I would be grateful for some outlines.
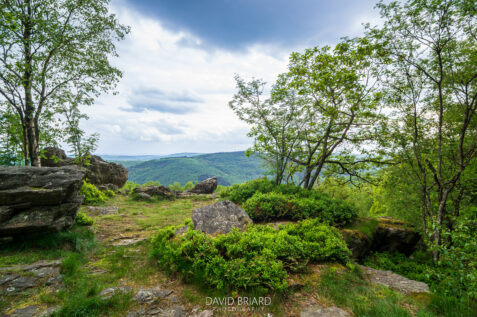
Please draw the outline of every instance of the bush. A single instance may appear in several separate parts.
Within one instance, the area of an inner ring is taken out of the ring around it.
[[[226,235],[210,236],[198,231],[193,230],[191,225],[186,233],[182,236],[176,236],[174,231],[178,228],[170,226],[160,230],[153,240],[153,247],[152,256],[158,259],[159,266],[172,273],[178,272],[188,281],[221,289],[238,290],[251,290],[259,292],[266,292],[270,291],[283,292],[287,289],[287,272],[302,271],[310,261],[336,261],[345,262],[349,260],[350,252],[337,229],[320,223],[317,219],[298,222],[300,223],[281,226],[277,230],[270,226],[250,226],[243,232],[234,229]]]
[[[130,194],[136,188],[141,186],[137,183],[128,180],[124,186],[120,189],[121,192],[125,191]]]
[[[224,188],[221,192],[221,197],[226,198],[236,203],[243,203],[251,197],[256,193],[267,193],[272,191],[275,187],[273,182],[265,178],[262,178],[250,181],[240,184],[236,184],[228,188]]]
[[[333,199],[320,193],[316,194],[310,194],[305,198],[302,192],[295,195],[286,195],[281,193],[271,192],[269,193],[257,193],[247,200],[243,206],[245,210],[254,221],[289,220],[300,220],[310,218],[318,218],[330,224],[342,226],[352,222],[357,218],[357,211],[350,205],[343,201]]]
[[[93,184],[83,181],[83,184],[80,190],[80,194],[84,196],[84,203],[87,204],[101,204],[107,201],[108,198],[105,193],[102,192]]]
[[[86,214],[82,212],[78,212],[78,213],[75,220],[76,224],[84,226],[88,226],[93,225],[95,221],[90,217],[86,215]]]

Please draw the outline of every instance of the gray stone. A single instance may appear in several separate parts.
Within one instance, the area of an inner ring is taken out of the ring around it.
[[[96,215],[103,215],[118,214],[119,210],[119,207],[113,206],[95,207],[97,206],[88,206],[87,209],[92,213]]]
[[[311,306],[300,313],[300,317],[346,317],[351,316],[348,312],[340,308],[332,306],[332,307]]]
[[[193,314],[189,315],[189,317],[212,317],[214,316],[214,312],[211,310],[205,310],[203,311],[193,311]]]
[[[427,284],[423,282],[411,280],[406,278],[391,271],[378,270],[370,267],[362,266],[361,267],[366,275],[367,274],[371,282],[377,284],[383,285],[390,288],[401,292],[406,294],[415,293],[428,293],[430,292],[429,288]]]
[[[196,209],[193,212],[192,219],[195,229],[209,234],[222,233],[228,233],[232,228],[236,227],[240,229],[244,228],[247,225],[252,223],[252,221],[245,211],[230,201],[226,200],[224,201],[220,201],[215,204]]]
[[[118,287],[113,287],[107,288],[100,292],[99,296],[103,299],[109,299],[115,294],[118,292],[125,294],[131,292],[132,292],[132,287],[125,286],[122,286]]]
[[[134,238],[136,237],[125,237],[123,238],[117,239],[117,241],[112,243],[113,246],[126,246],[135,244],[142,241],[146,240],[146,238],[142,237]]]
[[[176,192],[167,187],[161,185],[157,186],[152,185],[150,186],[144,186],[138,187],[133,190],[133,195],[136,195],[138,198],[149,199],[152,197],[158,197],[164,199],[168,199],[175,198],[176,196]],[[149,196],[142,195],[145,194]]]
[[[55,313],[61,310],[61,306],[52,306],[54,307],[50,307],[43,311],[39,314],[38,313],[38,317],[47,317],[54,313]]]
[[[167,297],[173,293],[173,291],[171,290],[166,290],[158,288],[152,288],[148,289],[139,289],[135,295],[133,299],[137,301],[142,304],[149,303],[153,302],[159,299],[163,299]]]
[[[197,184],[191,189],[187,191],[186,192],[198,194],[212,194],[215,190],[216,189],[218,184],[217,177],[211,177]]]
[[[20,309],[19,309],[10,314],[10,317],[30,317],[35,316],[38,310],[38,307],[33,305],[31,305]]]
[[[85,172],[76,167],[43,168],[35,167],[0,167],[0,237],[24,237],[28,235],[61,231],[72,226],[83,197],[78,194]]]

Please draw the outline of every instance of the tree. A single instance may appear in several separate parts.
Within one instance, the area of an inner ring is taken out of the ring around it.
[[[271,92],[271,99],[260,100],[264,83],[256,80],[248,84],[237,79],[238,92],[229,105],[242,120],[252,125],[250,136],[255,137],[255,144],[251,151],[260,153],[274,162],[277,183],[282,180],[284,171],[288,172],[287,181],[296,171],[302,174],[300,184],[309,189],[313,187],[326,168],[329,173],[340,174],[361,179],[360,171],[365,170],[368,163],[382,163],[379,157],[371,158],[364,145],[369,147],[381,127],[383,116],[379,114],[380,104],[380,94],[376,89],[371,60],[375,50],[364,39],[344,41],[333,48],[328,47],[307,49],[304,53],[293,53],[290,58],[288,72],[280,75]],[[358,153],[365,155],[357,158]]]
[[[459,206],[465,187],[461,185],[466,170],[475,158],[477,141],[477,119],[475,115],[477,104],[477,32],[476,9],[474,1],[458,0],[421,0],[404,3],[394,2],[388,4],[378,3],[384,22],[383,28],[368,28],[368,36],[375,39],[382,48],[382,61],[387,65],[383,82],[387,95],[387,103],[395,110],[391,117],[391,137],[389,141],[390,154],[398,160],[401,167],[414,175],[414,179],[419,185],[423,227],[431,236],[436,249],[434,256],[435,260],[440,259],[438,250],[443,243],[441,234],[444,226],[452,226],[452,217],[459,217]]]
[[[40,155],[39,146],[42,133],[40,122],[46,117],[55,113],[67,94],[73,94],[80,97],[79,104],[92,104],[94,97],[113,88],[121,76],[121,72],[109,63],[108,56],[117,56],[114,42],[123,39],[129,29],[119,23],[113,14],[108,13],[109,0],[0,0],[0,95],[17,114],[22,128],[22,139],[25,165],[40,166]]]

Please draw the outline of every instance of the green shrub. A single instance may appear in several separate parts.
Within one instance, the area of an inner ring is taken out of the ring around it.
[[[173,185],[169,185],[169,188],[172,190],[178,191],[182,191],[182,187],[180,183],[178,182],[174,182]]]
[[[267,193],[272,191],[275,187],[273,182],[265,178],[262,178],[250,181],[240,184],[236,184],[230,187],[224,188],[221,192],[221,197],[226,198],[236,203],[243,203],[251,197],[256,193]]]
[[[183,190],[189,190],[193,188],[194,188],[195,184],[191,181],[187,182],[183,187]]]
[[[254,221],[289,220],[300,220],[310,218],[318,218],[330,224],[342,226],[352,222],[357,218],[357,211],[350,205],[343,201],[330,198],[326,195],[316,194],[311,194],[307,197],[292,195],[286,195],[281,193],[272,192],[268,193],[256,193],[242,205],[245,210]]]
[[[76,224],[84,226],[89,226],[94,224],[95,220],[88,216],[84,213],[82,212],[78,212],[78,213],[75,220]]]
[[[283,292],[287,289],[287,272],[302,271],[309,262],[326,261],[336,261],[345,262],[349,260],[350,252],[337,229],[323,224],[316,219],[310,219],[298,223],[281,226],[277,230],[270,226],[251,225],[243,232],[234,229],[226,235],[210,236],[198,231],[193,230],[191,225],[183,236],[176,236],[174,231],[178,228],[170,226],[160,230],[153,240],[153,247],[152,256],[156,258],[160,266],[171,273],[181,273],[182,277],[187,281],[222,289],[237,290],[242,289],[260,292],[266,292],[270,291]]]
[[[80,190],[80,194],[84,196],[84,204],[101,204],[107,201],[108,198],[105,193],[102,192],[93,184],[83,181],[83,184]]]
[[[137,183],[128,180],[124,186],[119,190],[121,191],[125,191],[130,194],[135,188],[139,187],[141,186]]]
[[[115,195],[114,191],[112,190],[107,190],[102,192],[109,198],[113,198]]]

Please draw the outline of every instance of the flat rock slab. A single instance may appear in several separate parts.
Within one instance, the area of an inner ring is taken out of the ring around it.
[[[300,313],[300,317],[346,317],[351,316],[348,312],[340,308],[336,307],[327,307],[315,306],[311,306]]]
[[[418,281],[411,280],[406,278],[391,271],[378,270],[370,267],[362,266],[361,267],[364,273],[367,274],[371,282],[377,284],[383,285],[406,294],[415,293],[430,293],[429,287],[426,283]]]
[[[120,237],[113,240],[112,245],[115,246],[126,246],[135,244],[142,241],[147,240],[147,238],[143,237],[138,237],[132,236],[128,237],[126,236],[122,236],[124,237]]]
[[[62,278],[60,271],[61,260],[54,261],[39,261],[29,265],[20,265],[9,267],[0,268],[0,292],[11,293],[23,291],[27,289],[42,285],[57,285],[62,282]]]
[[[86,208],[92,213],[98,215],[105,215],[118,214],[119,210],[119,208],[114,206],[105,207],[101,207],[89,206]]]
[[[30,317],[35,316],[38,311],[38,307],[37,306],[31,305],[17,310],[6,316],[13,317]]]
[[[130,317],[143,317],[147,316],[154,317],[187,317],[185,310],[183,306],[177,306],[169,308],[162,308],[152,306],[154,307],[143,307],[138,310],[132,311],[125,316]]]

